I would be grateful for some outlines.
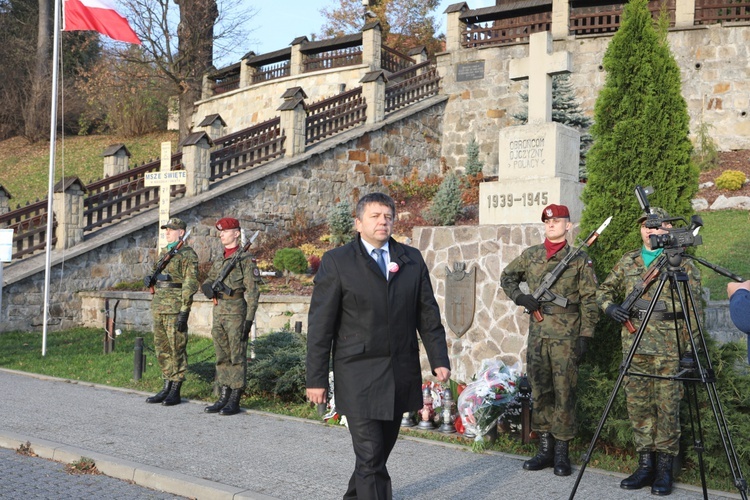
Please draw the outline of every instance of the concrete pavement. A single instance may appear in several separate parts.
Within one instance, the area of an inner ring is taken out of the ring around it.
[[[0,369],[0,448],[16,449],[28,441],[36,455],[68,464],[85,456],[94,460],[99,470],[111,478],[130,481],[137,493],[108,494],[110,498],[175,498],[158,492],[199,499],[341,499],[353,467],[354,457],[346,428],[248,410],[229,418],[202,412],[203,402],[190,402],[172,407],[145,404],[145,393],[10,371]],[[555,477],[550,469],[533,473],[521,469],[522,457],[498,453],[474,454],[464,447],[407,437],[398,442],[388,462],[396,499],[560,499],[569,498],[578,471],[568,478]],[[588,466],[575,497],[582,499],[654,499],[648,488],[631,492],[618,488],[623,475],[604,472]],[[38,475],[28,470],[28,461],[40,459],[4,453],[0,457],[0,498],[32,498],[5,478],[29,475],[28,481],[40,482]],[[670,499],[693,499],[704,498],[699,488],[678,484]],[[710,491],[709,498],[740,498],[739,494]],[[78,484],[74,498],[103,498],[94,492],[88,497]],[[72,489],[77,476],[68,476],[62,491]],[[34,498],[63,498],[59,495],[41,495]]]

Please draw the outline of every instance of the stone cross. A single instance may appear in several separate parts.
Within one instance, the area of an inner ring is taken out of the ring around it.
[[[161,143],[161,157],[160,170],[157,172],[146,173],[144,184],[146,187],[155,186],[159,186],[159,227],[166,224],[170,218],[170,207],[171,185],[184,185],[187,181],[187,173],[183,170],[175,171],[171,171],[171,143],[167,141]],[[162,231],[159,231],[158,250],[167,245],[166,236]]]
[[[552,53],[552,37],[550,32],[545,31],[530,35],[529,50],[529,57],[510,61],[509,70],[509,76],[511,80],[529,80],[528,93],[528,123],[532,124],[550,122],[552,118],[552,75],[572,72],[572,57],[570,51]]]

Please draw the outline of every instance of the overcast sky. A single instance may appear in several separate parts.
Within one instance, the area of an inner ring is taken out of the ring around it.
[[[320,12],[322,8],[339,4],[336,0],[264,0],[251,2],[258,11],[251,22],[255,29],[251,34],[247,46],[237,48],[235,52],[227,58],[217,61],[217,65],[225,66],[238,61],[240,57],[251,50],[259,54],[265,53],[288,47],[291,41],[298,36],[309,36],[319,31],[324,22]],[[445,17],[443,13],[448,6],[460,0],[442,0],[440,5],[436,11],[440,32],[444,32]],[[496,0],[470,0],[466,3],[473,9],[494,5]]]

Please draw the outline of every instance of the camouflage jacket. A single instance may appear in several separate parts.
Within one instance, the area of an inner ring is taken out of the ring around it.
[[[261,280],[260,273],[256,265],[254,257],[250,253],[245,253],[224,281],[225,285],[234,291],[239,290],[243,292],[247,303],[246,320],[253,320],[258,306],[260,292],[259,287]],[[223,301],[220,297],[214,309],[214,314],[237,314],[240,310],[241,301],[228,299]],[[204,283],[212,284],[217,278],[226,264],[231,260],[231,256],[213,262],[212,266]]]
[[[172,258],[161,274],[170,276],[170,281],[174,283],[182,283],[182,288],[161,288],[156,285],[152,303],[152,312],[159,314],[176,314],[180,312],[190,312],[193,301],[193,296],[198,289],[198,256],[190,246],[184,246]],[[168,249],[164,248],[160,254],[157,262]]]
[[[603,312],[612,303],[620,304],[647,272],[640,249],[625,254],[618,262],[607,277],[601,284],[597,294],[597,303]],[[677,356],[678,352],[674,320],[657,320],[652,317],[638,345],[637,354]],[[686,259],[682,262],[689,279],[689,285],[696,302],[698,317],[702,318],[700,271],[692,261]],[[669,286],[667,282],[661,293],[655,309],[669,312],[682,311],[676,293],[674,307]],[[640,307],[633,307],[643,310],[648,307],[648,303],[653,299],[659,284],[660,275],[641,297]],[[628,353],[631,349],[635,334],[631,334],[623,325],[622,334],[622,353]],[[680,329],[680,339],[685,350],[687,338],[687,331],[684,321],[679,321]],[[640,329],[641,321],[632,317],[631,322],[636,329]],[[694,333],[698,333],[695,318],[691,316],[691,323]]]
[[[576,338],[580,335],[586,337],[591,337],[599,315],[595,299],[597,284],[591,261],[585,252],[581,252],[577,257],[570,262],[569,266],[551,288],[552,292],[569,300],[568,306],[578,305],[579,311],[574,313],[544,315],[543,322],[530,319],[529,334],[549,338]],[[576,251],[567,244],[548,261],[544,244],[539,244],[528,248],[502,270],[501,285],[506,295],[513,301],[523,293],[519,286],[521,282],[526,282],[531,293],[538,287],[547,273],[552,271],[568,252]],[[542,303],[543,306],[551,303]]]

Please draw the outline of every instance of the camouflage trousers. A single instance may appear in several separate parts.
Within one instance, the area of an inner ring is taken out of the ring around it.
[[[629,417],[634,433],[636,451],[657,451],[675,455],[679,453],[680,427],[680,403],[683,387],[681,382],[636,376],[627,376],[624,386]],[[629,372],[666,376],[673,376],[678,372],[679,362],[677,358],[671,357],[635,354]]]
[[[163,375],[164,379],[172,381],[184,381],[188,365],[187,353],[186,349],[188,337],[186,332],[178,332],[175,327],[175,321],[178,314],[153,314],[154,344],[157,360]]]
[[[221,386],[227,386],[233,389],[244,389],[246,385],[247,369],[247,339],[241,339],[245,316],[244,314],[213,314],[212,336],[216,355],[216,382]]]
[[[575,409],[575,395],[578,375],[577,362],[574,351],[575,339],[554,339],[534,337],[528,340],[527,359],[528,378],[531,384],[533,407],[531,428],[538,433],[549,432],[558,440],[566,441],[572,439],[576,432]]]

